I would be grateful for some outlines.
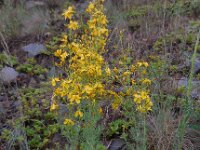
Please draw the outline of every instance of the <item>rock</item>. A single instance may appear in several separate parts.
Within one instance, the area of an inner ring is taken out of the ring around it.
[[[191,94],[192,98],[199,99],[200,99],[200,81],[194,80],[192,82],[192,89]],[[179,79],[181,80],[176,81],[177,83],[177,88],[182,88],[183,87],[187,88],[188,86],[188,78],[182,77],[184,78]]]
[[[124,140],[120,139],[114,139],[108,149],[109,150],[125,150],[126,149],[126,145]]]
[[[41,7],[45,7],[45,3],[41,1],[26,1],[25,6],[26,9],[29,9]]]
[[[7,112],[5,107],[4,106],[2,102],[0,102],[0,121],[1,119],[2,118],[5,113],[6,115],[6,111]]]
[[[25,15],[23,19],[21,24],[22,24],[20,32],[21,36],[28,36],[32,35],[37,36],[37,37],[42,36],[48,31],[49,27],[50,20],[50,16],[47,10],[48,9],[42,8],[44,9],[33,9],[27,10],[27,15]]]
[[[21,101],[17,100],[19,101],[15,101],[13,104],[14,107],[17,108],[21,107],[22,106]]]
[[[6,99],[5,96],[1,95],[0,96],[0,102],[4,101]]]
[[[55,73],[56,71],[55,67],[51,67],[51,68],[47,74],[48,77],[51,78],[55,76],[57,74]]]
[[[29,44],[23,47],[22,48],[23,51],[28,52],[28,56],[31,57],[35,56],[41,53],[42,52],[46,51],[46,47],[42,44],[32,43],[33,44]]]
[[[183,77],[179,80],[176,80],[177,82],[178,89],[180,87],[187,87],[188,82],[188,78]]]
[[[16,70],[10,67],[4,67],[0,72],[0,80],[4,82],[2,83],[11,83],[11,82],[16,80],[18,75],[20,74],[16,71],[14,71]]]
[[[194,71],[194,73],[199,73],[200,71],[200,61],[197,57],[195,60]]]
[[[178,70],[181,71],[184,69],[187,69],[189,72],[191,68],[191,58],[192,58],[191,54],[187,53],[184,53],[184,57],[182,59],[182,64],[181,62],[178,66]],[[200,59],[198,56],[195,60],[194,65],[194,72],[195,74],[200,73]],[[189,56],[191,57],[188,57]]]

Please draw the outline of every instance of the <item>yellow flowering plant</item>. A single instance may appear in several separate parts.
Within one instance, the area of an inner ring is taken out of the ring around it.
[[[127,68],[124,72],[121,71],[115,67],[111,70],[108,66],[104,61],[102,54],[106,52],[105,48],[106,42],[108,36],[107,21],[106,17],[103,12],[103,8],[102,1],[98,0],[100,1],[91,2],[86,10],[86,12],[90,15],[90,19],[86,21],[85,26],[80,26],[77,21],[73,20],[73,15],[75,15],[75,11],[74,7],[69,7],[63,14],[64,18],[69,20],[69,24],[65,26],[69,29],[69,34],[63,35],[62,42],[59,49],[53,54],[60,59],[60,62],[56,65],[62,67],[66,62],[66,58],[69,57],[69,63],[68,76],[66,79],[52,78],[52,86],[56,87],[56,83],[59,83],[57,87],[55,88],[53,97],[59,97],[66,98],[68,104],[74,104],[79,105],[82,100],[89,100],[93,102],[99,99],[103,99],[104,96],[107,96],[114,100],[112,105],[116,110],[122,102],[123,96],[127,93],[132,95],[134,100],[136,94],[143,92],[141,91],[137,91],[135,87],[138,87],[134,78],[129,78],[137,71],[141,71],[139,72],[145,76],[146,70],[144,69],[148,67],[148,63],[143,61],[137,62],[137,64]],[[115,92],[112,88],[105,90],[105,87],[109,86],[109,80],[118,80],[125,88],[129,87],[125,93],[121,92],[120,94]],[[147,105],[143,105],[143,99],[142,103],[136,103],[139,101],[132,100],[135,102],[136,106],[139,105],[138,107],[146,107],[146,111],[141,111],[144,112],[151,111],[152,103],[148,97],[147,99],[148,107],[147,109]],[[151,81],[147,78],[145,78],[140,80],[141,84],[146,86],[150,85]],[[84,32],[77,36],[77,33],[79,29]],[[139,89],[144,91],[148,94],[148,90],[144,89]],[[141,108],[136,110],[142,110]],[[55,105],[55,101],[53,104]]]
[[[52,80],[52,86],[55,87],[54,94],[53,98],[58,97],[66,98],[68,104],[77,105],[83,100],[90,100],[93,102],[106,94],[104,86],[102,83],[104,76],[103,65],[104,67],[104,59],[101,54],[105,53],[105,47],[108,34],[107,23],[106,17],[103,12],[103,6],[102,1],[98,1],[94,2],[91,2],[86,10],[91,19],[87,20],[84,26],[79,24],[77,20],[76,22],[73,17],[75,15],[75,11],[74,7],[69,7],[63,14],[64,18],[69,20],[69,24],[65,26],[68,28],[69,32],[68,34],[64,35],[62,39],[61,38],[62,43],[60,47],[54,54],[55,56],[59,58],[60,62],[55,64],[61,68],[66,62],[66,58],[69,58],[68,78],[64,79],[54,78]],[[80,30],[85,31],[78,36],[77,37],[77,33],[79,29],[79,25],[80,26]],[[106,69],[107,74],[109,74],[109,68]],[[53,104],[55,105],[55,101]]]
[[[60,102],[65,104],[69,111],[64,117],[63,122],[65,131],[63,129],[63,133],[67,131],[66,135],[69,139],[72,137],[76,139],[79,137],[80,130],[83,133],[89,129],[94,131],[96,122],[100,119],[100,114],[102,114],[101,107],[98,106],[96,102],[106,95],[105,85],[104,87],[103,80],[106,75],[104,66],[105,64],[104,59],[102,55],[105,51],[106,40],[108,36],[107,21],[104,11],[102,0],[98,0],[93,2],[90,2],[88,8],[86,8],[86,12],[89,17],[89,19],[82,22],[75,20],[76,16],[75,8],[70,6],[63,14],[64,18],[69,22],[64,26],[67,28],[67,32],[62,35],[61,43],[58,49],[55,51],[54,56],[58,58],[58,61],[56,62],[56,66],[61,68],[66,71],[67,77],[63,78],[62,76],[56,77],[52,79],[52,85],[54,89],[52,101],[51,111],[55,111],[59,109]],[[71,142],[78,141],[72,145],[79,145],[78,140],[70,140]],[[89,144],[92,140],[87,141],[89,142],[84,142]],[[109,70],[107,67],[107,72],[109,75]],[[95,134],[90,137],[94,137]],[[90,145],[96,145],[95,143]],[[100,136],[98,134],[98,139]],[[96,134],[99,132],[95,132]],[[84,135],[81,139],[83,139]]]
[[[54,89],[52,101],[51,111],[56,111],[59,107],[59,103],[65,103],[65,104],[69,111],[63,120],[63,124],[67,126],[75,126],[74,128],[78,133],[82,129],[95,127],[95,123],[102,114],[103,112],[102,108],[98,105],[98,101],[107,99],[110,100],[112,108],[116,110],[128,99],[130,99],[133,106],[133,110],[137,110],[141,113],[147,113],[152,107],[152,103],[149,94],[148,86],[152,83],[149,79],[145,77],[149,63],[143,61],[137,62],[136,65],[128,66],[121,68],[113,67],[115,68],[110,68],[105,61],[103,55],[106,51],[105,47],[107,43],[108,33],[107,25],[108,21],[104,13],[103,0],[97,0],[89,3],[86,12],[89,16],[88,20],[81,22],[75,20],[76,16],[75,8],[70,6],[63,14],[64,18],[68,20],[66,26],[68,32],[63,34],[59,48],[55,51],[54,55],[60,60],[55,65],[66,71],[67,77],[56,77],[52,79],[52,85]],[[113,83],[118,81],[119,85],[117,88],[122,88],[122,90],[116,90]],[[89,118],[85,113],[92,117]],[[88,124],[87,128],[84,124]]]

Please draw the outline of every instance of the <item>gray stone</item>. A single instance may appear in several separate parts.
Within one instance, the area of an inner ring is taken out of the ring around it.
[[[46,47],[42,44],[33,43],[28,45],[27,45],[23,47],[22,48],[23,51],[28,52],[28,56],[32,57],[37,55],[45,51],[46,51]]]
[[[194,71],[194,73],[196,73],[200,72],[200,61],[197,57],[195,60]]]
[[[108,149],[109,150],[125,150],[126,149],[126,145],[124,140],[120,139],[114,139]]]
[[[18,108],[21,107],[21,101],[19,100],[17,101],[16,101],[13,103],[14,107]]]
[[[184,77],[183,76],[180,80],[176,80],[177,82],[177,86],[180,87],[187,87],[188,83],[188,78]]]
[[[6,99],[5,96],[0,95],[0,102],[5,100],[3,99]]]
[[[26,9],[29,9],[41,7],[45,7],[45,3],[41,1],[26,1],[25,6]]]
[[[48,77],[51,78],[55,76],[56,75],[56,71],[55,67],[51,67],[51,68],[47,74]]]
[[[6,112],[7,112],[5,107],[3,106],[3,102],[0,102],[0,117],[1,119],[2,115],[6,114]]]
[[[182,64],[181,62],[178,66],[178,68],[180,71],[186,68],[191,69],[191,60],[192,56],[188,53],[184,53],[184,57],[182,59]],[[194,65],[194,72],[195,74],[200,72],[200,59],[198,56],[195,60]]]
[[[191,96],[196,99],[200,99],[200,81],[194,80],[193,79],[192,84]],[[186,89],[188,86],[188,78],[182,77],[184,78],[179,79],[181,80],[176,81],[177,83],[177,88],[185,87]]]
[[[31,9],[27,11],[27,15],[24,16],[21,24],[22,24],[20,32],[21,36],[28,36],[32,35],[39,36],[44,35],[49,29],[50,16],[48,12],[47,13],[47,9],[43,8],[44,9]]]
[[[17,71],[14,71],[16,70],[10,67],[4,67],[0,72],[0,80],[4,82],[2,83],[9,83],[16,80],[16,79],[19,74]]]

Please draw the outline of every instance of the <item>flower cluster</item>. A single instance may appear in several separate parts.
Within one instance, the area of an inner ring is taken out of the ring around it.
[[[129,99],[133,99],[134,105],[136,106],[136,110],[137,110],[142,113],[146,113],[152,109],[153,104],[150,98],[149,89],[150,84],[151,86],[151,80],[146,77],[147,75],[147,70],[149,65],[148,63],[143,61],[140,61],[135,64],[137,65],[132,65],[126,68],[121,69],[117,69],[116,67],[111,70],[109,70],[109,73],[110,77],[114,79],[114,82],[117,82],[119,85],[115,91],[115,89],[111,89],[107,91],[109,94],[114,96],[114,100],[112,104],[113,109],[117,109],[127,98]]]
[[[151,110],[152,105],[153,105],[150,99],[149,94],[147,91],[138,91],[137,93],[133,94],[134,98],[134,101],[137,106],[137,110],[143,113],[148,111]]]
[[[84,115],[79,104],[83,101],[89,101],[92,103],[105,98],[112,100],[112,106],[115,110],[120,106],[123,101],[123,98],[128,95],[132,98],[138,111],[142,112],[146,112],[151,110],[152,104],[148,92],[145,92],[148,86],[152,82],[146,78],[141,78],[139,81],[132,77],[136,75],[136,71],[142,70],[141,74],[145,75],[148,64],[147,62],[138,62],[136,66],[133,65],[129,67],[122,71],[116,68],[110,69],[104,60],[102,54],[106,52],[105,48],[106,42],[108,35],[107,22],[108,22],[106,17],[104,14],[103,0],[97,0],[90,3],[85,12],[89,15],[89,19],[85,21],[80,22],[75,19],[76,15],[74,7],[69,7],[63,14],[64,18],[68,20],[66,26],[68,33],[63,35],[61,41],[62,43],[59,48],[54,54],[59,60],[59,62],[55,64],[59,67],[63,67],[67,64],[67,78],[58,77],[52,78],[52,85],[54,88],[54,93],[52,99],[51,111],[58,109],[59,106],[57,101],[58,97],[65,101],[67,105],[74,106],[75,109],[74,118],[80,118]],[[121,80],[119,81],[123,86],[130,87],[125,90],[127,91],[118,92],[114,90],[110,84],[112,80]],[[74,121],[68,118],[64,120],[64,124],[69,125],[74,125]],[[136,88],[140,84],[142,84],[144,88]],[[101,108],[98,110],[102,110]]]
[[[82,100],[90,100],[93,102],[106,93],[102,81],[104,73],[103,74],[104,59],[101,54],[105,52],[105,48],[107,36],[108,36],[107,21],[106,17],[103,12],[104,8],[101,0],[97,0],[96,2],[91,2],[86,10],[86,11],[91,18],[84,23],[76,21],[75,11],[74,7],[69,7],[63,14],[64,18],[69,20],[67,21],[69,22],[66,26],[69,32],[68,34],[63,35],[62,42],[59,49],[53,54],[59,58],[60,62],[55,65],[62,66],[66,63],[67,57],[69,65],[68,72],[68,76],[66,79],[52,78],[52,84],[55,88],[53,98],[53,102],[50,110],[58,109],[55,97],[61,97],[67,99],[67,103],[79,106]],[[77,106],[77,110],[74,115],[76,117],[81,117],[84,115]],[[65,124],[71,124],[68,119],[65,120]]]

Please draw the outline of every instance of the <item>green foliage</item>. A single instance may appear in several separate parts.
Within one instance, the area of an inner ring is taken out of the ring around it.
[[[4,66],[5,65],[11,65],[11,66],[19,64],[18,63],[18,62],[15,56],[10,56],[5,53],[0,53],[0,68]]]
[[[44,98],[44,93],[45,93],[50,90],[48,88],[44,88],[38,89],[29,88],[27,89],[23,89],[22,92],[22,98],[21,96],[22,104],[22,109],[25,119],[24,121],[25,125],[25,131],[28,139],[28,143],[31,149],[32,148],[41,148],[45,146],[49,141],[51,137],[54,133],[58,132],[59,127],[58,126],[55,119],[55,114],[51,112],[47,109],[49,105],[49,101]],[[41,102],[39,103],[38,101],[40,98]]]
[[[193,102],[191,98],[192,86],[193,86],[192,83],[194,76],[195,58],[196,60],[197,54],[197,49],[199,44],[200,34],[200,30],[199,30],[194,48],[194,50],[193,54],[191,58],[191,67],[189,77],[187,89],[186,94],[187,92],[186,97],[184,101],[183,110],[183,116],[180,121],[178,125],[177,131],[176,133],[176,137],[174,145],[175,150],[176,149],[182,149],[183,145],[184,137],[187,126],[192,113],[194,112],[193,106]]]
[[[126,12],[125,16],[129,18],[135,18],[143,16],[145,16],[147,12],[147,7],[141,6],[140,7],[136,7],[132,8],[127,12]]]
[[[68,148],[73,150],[77,148],[79,148],[82,150],[95,150],[93,149],[101,150],[105,150],[105,148],[103,144],[102,144],[100,140],[103,128],[102,128],[101,124],[98,124],[98,120],[99,121],[101,117],[95,105],[91,106],[91,105],[88,101],[87,103],[83,103],[81,107],[81,110],[84,114],[82,118],[80,118],[79,123],[79,124],[74,126],[68,125],[62,125],[61,130],[61,134],[66,138],[69,143],[67,146]]]
[[[27,60],[28,61],[23,64],[20,65],[15,69],[21,72],[27,73],[33,75],[38,75],[43,74],[47,72],[47,69],[42,67],[43,66],[38,65],[35,60],[34,58],[31,58]]]
[[[13,130],[8,129],[4,128],[2,133],[1,138],[5,140],[6,141],[12,141],[13,135],[16,136],[15,143],[12,143],[12,147],[16,146],[20,139],[23,141],[27,140],[27,142],[28,146],[32,149],[40,149],[48,145],[53,135],[58,132],[59,128],[59,126],[56,121],[56,114],[55,114],[48,109],[50,105],[49,100],[46,99],[44,94],[47,92],[50,92],[50,89],[46,87],[42,87],[38,89],[30,88],[22,89],[19,91],[21,96],[21,105],[20,109],[22,114],[23,114],[23,117],[17,118],[15,123],[12,126]],[[25,125],[23,127],[19,127],[23,130],[24,134],[23,133],[22,136],[16,134],[15,130],[19,130],[14,126],[20,125],[21,122]],[[27,138],[27,139],[23,135],[25,134]]]
[[[110,137],[117,136],[121,136],[124,132],[125,134],[125,132],[128,128],[130,124],[130,123],[125,120],[121,119],[117,119],[117,120],[111,122],[108,127],[107,135]]]
[[[53,37],[52,40],[47,42],[46,46],[50,53],[51,52],[52,53],[60,47],[58,46],[60,41],[60,38],[56,37]]]
[[[198,7],[200,3],[198,0],[189,0],[191,1],[183,0],[177,0],[177,1],[173,3],[169,3],[169,4],[166,9],[167,9],[167,11],[171,13],[171,15],[187,16],[196,16],[200,11],[199,7]]]

